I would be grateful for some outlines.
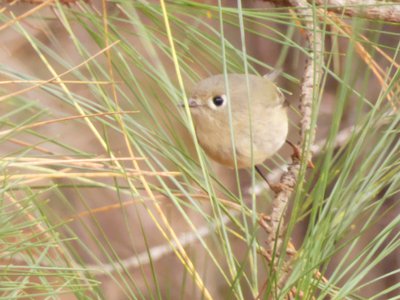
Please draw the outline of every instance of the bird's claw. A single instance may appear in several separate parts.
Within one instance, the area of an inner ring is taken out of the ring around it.
[[[287,144],[288,144],[292,147],[293,151],[292,157],[297,159],[298,160],[302,159],[301,158],[301,150],[298,146],[287,140],[286,139]],[[308,168],[313,169],[315,168],[315,166],[312,161],[313,160],[308,160],[307,164]]]

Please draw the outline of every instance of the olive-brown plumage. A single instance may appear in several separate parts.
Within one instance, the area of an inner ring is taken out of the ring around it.
[[[288,131],[288,123],[287,110],[283,95],[276,85],[268,78],[254,75],[248,75],[249,86],[247,86],[246,75],[242,74],[228,74],[229,100],[225,86],[225,78],[222,74],[209,77],[199,82],[193,89],[189,101],[189,106],[192,114],[198,140],[200,144],[208,155],[217,162],[230,167],[235,167],[233,150],[236,154],[238,168],[244,168],[259,164],[276,153],[285,142]],[[233,129],[234,148],[231,139],[231,128]],[[230,126],[229,108],[232,117]],[[251,159],[253,152],[253,162]]]

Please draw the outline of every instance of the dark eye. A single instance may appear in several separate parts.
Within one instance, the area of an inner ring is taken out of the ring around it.
[[[224,98],[220,96],[216,96],[212,98],[213,102],[217,107],[222,105],[224,102]]]

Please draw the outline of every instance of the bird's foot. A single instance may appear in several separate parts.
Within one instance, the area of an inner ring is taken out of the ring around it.
[[[260,168],[257,166],[255,166],[255,168],[257,172],[265,181],[272,191],[276,194],[277,194],[283,191],[285,187],[285,185],[281,183],[271,183],[267,178],[262,172]]]
[[[276,194],[280,193],[281,192],[285,189],[285,185],[281,183],[275,183],[273,184],[269,184],[270,189]]]
[[[290,145],[292,147],[293,151],[292,157],[293,157],[299,160],[301,159],[301,150],[298,146],[287,140],[286,139],[286,143]],[[308,168],[313,169],[315,168],[315,166],[311,160],[308,160],[307,164]]]

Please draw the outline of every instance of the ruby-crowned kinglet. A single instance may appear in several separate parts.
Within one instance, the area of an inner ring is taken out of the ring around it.
[[[235,151],[238,168],[250,167],[259,164],[276,153],[286,141],[288,130],[287,106],[283,94],[275,84],[268,78],[251,75],[239,74],[227,74],[229,94],[228,98],[225,82],[225,76],[221,74],[209,77],[201,81],[193,88],[188,104],[193,117],[197,137],[201,146],[210,157],[219,163],[229,167],[235,167],[233,150]],[[234,150],[231,138],[231,127],[233,132],[234,144]],[[231,112],[231,124],[230,126],[229,108]]]

